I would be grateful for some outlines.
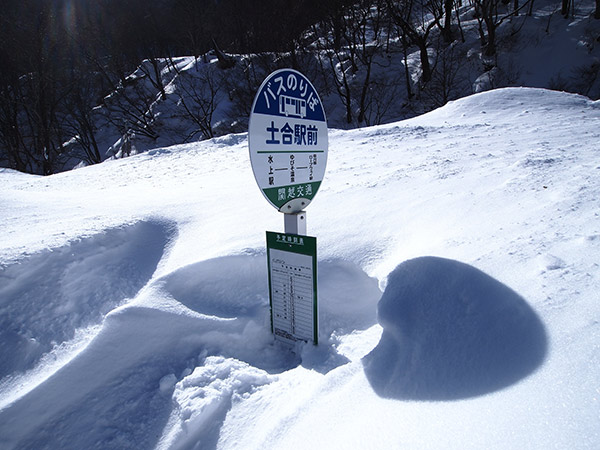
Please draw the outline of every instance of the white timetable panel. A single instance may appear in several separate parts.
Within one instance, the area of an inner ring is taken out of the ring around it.
[[[272,330],[277,339],[291,342],[300,341],[312,341],[316,344],[318,339],[317,324],[316,267],[316,238],[310,237],[268,232],[267,246],[268,254],[270,296]]]

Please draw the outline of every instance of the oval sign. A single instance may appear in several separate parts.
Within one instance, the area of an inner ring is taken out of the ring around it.
[[[266,199],[278,210],[285,213],[293,213],[301,211],[312,201],[321,184],[325,172],[328,149],[327,123],[322,103],[314,87],[304,75],[294,69],[281,69],[270,74],[263,82],[254,99],[249,122],[249,147],[251,164],[256,181]]]

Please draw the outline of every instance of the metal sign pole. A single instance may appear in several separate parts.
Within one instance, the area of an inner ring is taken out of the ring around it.
[[[284,232],[287,234],[293,234],[305,236],[307,235],[306,211],[301,211],[296,213],[284,214]]]

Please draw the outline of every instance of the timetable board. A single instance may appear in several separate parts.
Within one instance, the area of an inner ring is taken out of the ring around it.
[[[318,325],[316,241],[315,237],[288,234],[283,233],[267,232],[267,254],[269,274],[269,287],[272,331],[276,339],[290,343],[301,341],[311,342],[318,345]]]

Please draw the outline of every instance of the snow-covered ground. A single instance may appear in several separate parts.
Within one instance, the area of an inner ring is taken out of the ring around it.
[[[322,188],[308,210],[308,232],[319,239],[320,346],[304,345],[292,350],[274,341],[270,333],[264,231],[282,231],[284,218],[267,204],[253,181],[245,133],[156,150],[44,178],[0,170],[0,449],[35,449],[378,448],[486,448],[600,448],[600,103],[575,95],[537,89],[509,88],[474,95],[408,121],[351,131],[331,131],[328,167]]]

